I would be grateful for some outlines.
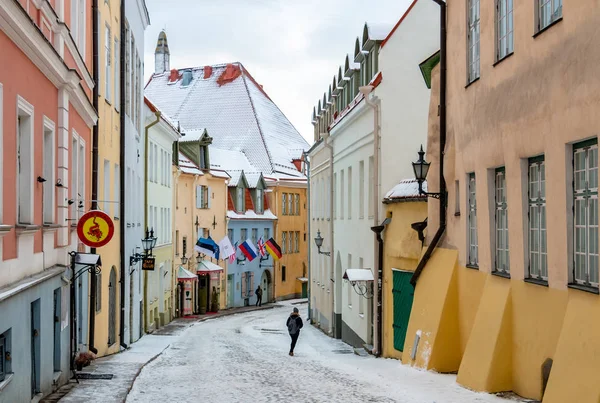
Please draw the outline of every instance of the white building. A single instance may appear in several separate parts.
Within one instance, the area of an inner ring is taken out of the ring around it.
[[[129,0],[125,6],[125,109],[124,119],[125,141],[125,160],[123,165],[125,170],[124,191],[125,209],[124,218],[122,222],[123,233],[122,248],[125,254],[122,262],[124,277],[125,295],[122,313],[125,319],[125,343],[136,342],[143,334],[143,323],[142,319],[143,305],[143,275],[140,261],[130,265],[130,256],[143,252],[141,240],[145,237],[144,216],[144,149],[145,123],[143,117],[143,77],[144,31],[150,23],[147,9],[144,0]]]
[[[327,237],[321,232],[324,242],[332,236],[333,250],[334,317],[342,316],[335,336],[356,347],[374,345],[373,351],[377,351],[378,262],[376,238],[370,227],[381,225],[385,217],[381,203],[387,190],[403,179],[414,177],[411,162],[416,159],[420,145],[426,143],[429,101],[429,90],[422,86],[419,64],[439,50],[439,8],[434,2],[415,0],[393,28],[366,23],[361,37],[356,39],[354,55],[348,55],[314,116],[315,140],[325,137],[319,133],[328,132],[330,137],[324,140],[333,147],[333,230]],[[326,204],[328,194],[322,190],[320,182],[327,180],[315,166],[319,147],[314,147],[311,162],[311,200],[311,206],[316,205],[316,215],[311,213],[311,237],[315,236],[315,225],[326,227],[319,216],[319,206]],[[329,302],[325,293],[315,292],[315,281],[323,281],[323,274],[312,277],[321,270],[314,245],[311,250],[311,297],[315,297],[315,306],[322,310]],[[362,289],[343,279],[346,269],[370,269],[375,280]]]

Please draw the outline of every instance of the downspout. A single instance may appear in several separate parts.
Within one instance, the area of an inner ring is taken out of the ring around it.
[[[446,141],[446,82],[447,78],[446,43],[446,3],[442,0],[434,0],[440,7],[440,115],[440,139],[439,162],[439,177],[440,183],[439,188],[440,196],[439,200],[440,216],[440,220],[439,227],[431,242],[416,269],[410,281],[415,288],[422,271],[430,258],[434,250],[446,229],[446,208],[447,200],[446,185],[444,177],[444,153]]]
[[[93,0],[92,8],[93,20],[93,77],[94,85],[92,97],[93,108],[98,112],[99,84],[99,46],[98,42],[99,36],[98,17],[99,19],[98,0]],[[98,201],[98,177],[99,155],[98,151],[99,135],[99,127],[100,118],[93,127],[92,136],[92,203],[91,210],[98,210],[97,199]],[[98,351],[95,347],[95,310],[97,294],[96,285],[96,273],[92,269],[90,277],[90,295],[89,318],[89,330],[88,349],[96,355]],[[96,254],[96,248],[91,248],[91,254]]]
[[[311,205],[310,201],[311,193],[310,168],[310,161],[308,158],[308,152],[303,152],[304,159],[305,163],[305,174],[307,178],[307,226],[308,238],[307,242],[308,262],[308,282],[307,286],[308,306],[308,311],[307,320],[311,323],[311,281],[311,241]]]
[[[380,143],[379,102],[376,103],[369,99],[369,94],[374,87],[370,86],[369,93],[365,93],[364,97],[366,104],[372,108],[374,113],[374,182],[373,207],[374,211],[373,216],[373,225],[374,227],[379,225],[379,199],[380,191],[379,176]],[[379,276],[379,271],[376,272],[375,283],[378,288],[376,293],[374,293],[375,315],[374,321],[376,324],[374,334],[374,340],[376,341],[380,340],[380,334],[379,336],[381,321],[378,316],[381,310],[381,302],[380,298],[381,292],[381,279]],[[374,349],[378,355],[381,349],[379,344],[375,344]]]
[[[376,234],[376,238],[378,243],[378,274],[379,282],[377,291],[379,304],[377,306],[377,340],[378,346],[383,346],[382,329],[382,294],[383,272],[383,260],[384,244],[382,239],[381,234],[385,227],[384,225],[379,225],[370,228]],[[375,353],[376,357],[380,357],[382,354],[383,347],[378,347]]]
[[[156,110],[155,114],[156,120],[145,126],[144,163],[144,227],[148,232],[148,161],[149,133],[150,128],[159,123],[161,116],[161,112]],[[148,290],[148,273],[145,269],[144,274],[144,291],[143,289],[144,297],[144,329],[147,334],[148,331],[148,314],[147,316],[148,308],[148,298],[147,294]],[[163,279],[159,279],[160,282]]]
[[[126,270],[128,270],[128,266],[126,261],[125,238],[126,219],[125,214],[125,178],[126,165],[125,156],[125,117],[126,113],[125,96],[126,92],[125,83],[125,75],[129,73],[125,69],[126,42],[128,41],[126,34],[125,23],[126,19],[125,12],[125,1],[121,1],[120,10],[120,20],[121,24],[120,39],[120,128],[120,136],[119,140],[120,148],[120,201],[119,205],[121,222],[120,225],[120,324],[120,346],[126,349],[129,347],[125,342],[125,304]]]

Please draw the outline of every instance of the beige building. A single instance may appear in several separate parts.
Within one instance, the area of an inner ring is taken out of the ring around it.
[[[414,359],[405,353],[403,362],[443,372],[458,372],[457,381],[471,389],[490,392],[512,390],[519,395],[547,402],[597,402],[600,391],[596,376],[599,370],[600,339],[598,283],[598,158],[597,139],[599,126],[600,80],[596,70],[600,52],[594,41],[600,21],[596,1],[565,2],[564,9],[561,0],[520,2],[498,0],[499,8],[492,2],[476,0],[448,2],[447,136],[443,174],[448,189],[447,226],[445,234],[418,279],[405,347],[409,352],[418,341]],[[428,179],[431,192],[439,189],[439,160],[440,138],[438,122],[439,67],[434,71],[427,159],[432,163]],[[429,199],[428,243],[439,226],[439,202]]]

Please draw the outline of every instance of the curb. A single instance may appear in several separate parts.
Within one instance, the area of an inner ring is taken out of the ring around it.
[[[132,381],[127,390],[125,397],[122,401],[122,403],[125,403],[128,397],[137,378],[143,369],[149,364],[155,360],[170,347],[169,343],[165,348],[155,355],[149,360],[140,367],[134,376]]]

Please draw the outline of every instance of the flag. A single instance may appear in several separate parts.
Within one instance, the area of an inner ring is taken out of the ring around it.
[[[199,238],[194,248],[197,252],[202,253],[218,260],[219,258],[219,246],[214,242],[209,235],[208,239],[204,238]]]
[[[233,252],[229,257],[229,264],[233,264],[236,258],[237,248],[238,241],[233,246]]]
[[[282,256],[281,250],[279,246],[273,238],[270,238],[265,244],[266,249],[269,254],[271,255],[274,260],[279,260]]]
[[[265,248],[265,244],[262,237],[260,237],[257,243],[258,249],[258,251],[261,257],[264,257],[267,253]]]
[[[250,240],[246,240],[238,247],[241,251],[246,257],[250,262],[256,258],[257,256],[257,252],[255,247]]]
[[[235,251],[228,236],[226,236],[218,243],[219,249],[219,254],[222,259],[226,259],[231,257],[230,256],[235,254]]]

